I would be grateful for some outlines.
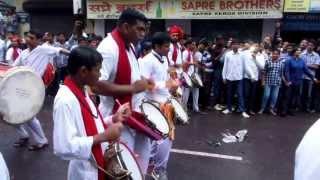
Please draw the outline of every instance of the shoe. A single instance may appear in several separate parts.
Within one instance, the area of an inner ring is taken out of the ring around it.
[[[199,111],[193,111],[196,113],[201,115],[205,115],[209,114],[203,111],[197,110]]]
[[[223,111],[221,112],[226,115],[231,113],[232,112],[227,109],[226,109]]]
[[[216,104],[214,107],[215,110],[219,111],[223,110],[220,106],[219,104]]]
[[[254,115],[257,114],[253,111],[250,111],[249,113],[250,115]]]
[[[245,118],[250,118],[250,117],[246,112],[242,112],[242,117]]]
[[[277,116],[277,113],[272,109],[271,108],[270,112],[273,116]]]
[[[259,114],[263,114],[264,112],[264,110],[262,109],[257,113]]]
[[[219,107],[223,109],[227,108],[225,107],[227,106],[219,104]]]
[[[27,145],[29,141],[29,138],[20,138],[20,139],[12,145],[17,148],[19,147],[23,147]]]
[[[29,151],[38,151],[44,149],[50,145],[47,143],[43,143],[45,144],[38,144],[30,145],[28,148]]]

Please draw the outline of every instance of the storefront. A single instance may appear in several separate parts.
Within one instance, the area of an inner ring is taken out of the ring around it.
[[[107,1],[103,0],[87,0],[87,18],[95,21],[95,24],[100,27],[95,27],[98,33],[103,34],[110,31],[115,25],[118,17],[123,9],[130,7],[136,8],[146,14],[148,18],[152,19],[152,32],[157,31],[164,31],[169,26],[173,24],[177,24],[183,27],[187,34],[197,37],[207,37],[211,38],[218,34],[222,34],[226,36],[231,36],[239,38],[243,40],[254,40],[259,41],[264,36],[268,34],[273,34],[275,21],[282,18],[283,12],[283,0],[222,0],[218,1],[214,0],[133,0],[122,1],[112,0]]]
[[[23,4],[23,9],[30,14],[30,24],[32,29],[36,29],[43,32],[48,31],[56,33],[59,32],[71,32],[73,27],[73,13],[72,6],[73,0],[26,0]]]
[[[318,39],[320,36],[320,0],[286,0],[285,2],[283,23],[282,32],[282,36],[285,40],[289,40],[295,42],[299,42],[303,38],[311,38]]]

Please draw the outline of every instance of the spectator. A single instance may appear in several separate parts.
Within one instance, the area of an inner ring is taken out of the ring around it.
[[[232,103],[234,87],[235,88],[237,89],[238,104],[239,104],[238,110],[243,114],[241,115],[245,118],[249,118],[250,116],[246,113],[243,94],[243,87],[244,67],[244,63],[240,53],[238,49],[239,49],[239,43],[235,40],[234,39],[231,46],[232,50],[225,55],[225,60],[222,73],[223,80],[224,82],[227,86],[227,109],[222,112],[225,114],[230,114],[232,111]]]
[[[275,104],[276,104],[279,91],[282,80],[283,67],[284,67],[283,63],[279,61],[280,51],[278,50],[274,50],[271,57],[271,60],[268,60],[265,65],[264,72],[263,85],[264,83],[264,93],[262,102],[261,109],[258,114],[262,114],[265,111],[267,104],[270,98],[270,112],[272,115],[276,115],[275,109]]]
[[[316,71],[319,67],[320,63],[320,58],[318,54],[314,51],[315,47],[315,42],[311,41],[309,41],[307,45],[307,47],[306,51],[303,52],[300,57],[305,63],[310,72],[314,77],[316,72]],[[312,112],[312,108],[313,90],[314,85],[313,80],[308,77],[309,76],[304,76],[303,83],[303,91],[302,97],[304,104],[304,109],[308,112]]]
[[[10,47],[7,51],[6,53],[6,57],[5,59],[8,64],[13,64],[16,59],[18,58],[22,51],[20,48],[20,40],[16,35],[14,38],[13,36]]]

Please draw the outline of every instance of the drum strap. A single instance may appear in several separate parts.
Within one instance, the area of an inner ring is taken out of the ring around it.
[[[89,105],[85,98],[85,94],[76,84],[69,75],[67,78],[66,76],[64,83],[71,91],[76,97],[78,99],[80,106],[83,120],[87,136],[93,136],[99,133],[96,126],[95,121],[93,116]],[[104,157],[103,156],[103,152],[100,144],[99,144],[92,146],[92,153],[96,161],[98,166],[103,167],[104,167],[105,163]],[[99,170],[98,171],[98,180],[105,180],[105,175],[103,171]],[[103,119],[98,109],[96,109],[98,113],[103,125],[105,129],[107,128],[105,124],[102,120]]]
[[[173,50],[172,59],[175,65],[177,60],[178,54],[178,48],[179,48],[177,44],[178,43],[173,43]]]

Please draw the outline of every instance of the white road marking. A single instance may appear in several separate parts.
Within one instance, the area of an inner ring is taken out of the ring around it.
[[[224,159],[234,160],[241,161],[243,160],[243,158],[239,156],[234,156],[219,154],[210,153],[194,151],[185,150],[177,149],[172,149],[171,152],[180,154],[184,154],[197,156],[208,157]]]

